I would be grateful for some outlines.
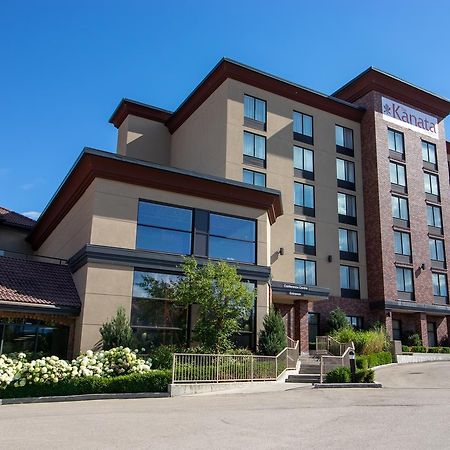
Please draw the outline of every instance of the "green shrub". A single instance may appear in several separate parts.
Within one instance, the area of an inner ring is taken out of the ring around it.
[[[156,347],[150,352],[150,356],[152,363],[152,369],[157,369],[162,370],[167,369],[171,369],[173,365],[173,354],[181,350],[173,345],[162,345],[157,347]]]
[[[368,357],[364,355],[360,355],[362,356],[356,356],[356,366],[358,369],[367,370],[369,366],[368,365]]]
[[[412,332],[406,336],[406,344],[411,347],[415,347],[422,346],[422,341],[420,335],[417,333]]]
[[[144,373],[138,373],[108,378],[91,377],[75,378],[52,384],[47,384],[39,383],[16,388],[11,385],[5,389],[0,391],[0,398],[13,398],[72,395],[107,393],[127,393],[150,392],[166,392],[171,380],[172,372],[167,370],[163,371],[152,370]]]
[[[103,350],[108,350],[117,347],[133,347],[134,338],[132,329],[123,306],[119,306],[115,317],[111,321],[104,323],[100,329],[100,333],[102,337]]]
[[[270,355],[275,356],[284,349],[287,345],[285,324],[279,311],[276,310],[272,307],[269,312],[264,318],[263,325],[264,329],[260,332],[259,347],[259,352],[264,355]]]
[[[373,383],[374,381],[375,373],[373,370],[369,369],[365,372],[364,380],[362,380],[366,383]]]
[[[326,374],[326,382],[329,383],[349,383],[351,380],[351,373],[349,368],[347,367],[337,367]]]
[[[341,330],[342,328],[349,327],[349,323],[348,321],[345,313],[341,308],[337,307],[337,308],[331,311],[329,316],[328,323],[328,328],[330,333]]]
[[[402,345],[402,352],[410,352],[410,347],[406,345]]]
[[[411,347],[411,351],[417,353],[427,353],[427,348],[423,346],[419,345],[421,346],[413,346]]]
[[[441,353],[450,353],[450,347],[441,347]]]
[[[356,330],[349,326],[348,326],[333,333],[332,337],[341,343],[352,342],[354,343],[356,353],[360,355],[368,355],[368,354],[381,352],[389,349],[390,347],[389,339],[384,329],[360,331]]]
[[[372,354],[368,355],[368,366],[369,368],[378,366],[392,363],[392,357],[391,353],[387,352],[379,352]]]
[[[441,347],[428,347],[427,352],[430,353],[441,353]]]

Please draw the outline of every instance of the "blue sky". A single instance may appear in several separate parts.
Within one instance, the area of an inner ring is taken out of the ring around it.
[[[335,1],[244,1],[120,1],[30,1],[2,0],[0,11],[0,55],[2,66],[0,73],[0,204],[19,212],[42,211],[85,145],[114,152],[116,143],[116,129],[107,121],[122,96],[174,110],[223,55],[292,81],[329,94],[369,66],[373,65],[450,99],[450,37],[449,33],[450,1],[436,0],[431,4],[419,0]],[[450,121],[446,120],[447,134],[450,137]]]

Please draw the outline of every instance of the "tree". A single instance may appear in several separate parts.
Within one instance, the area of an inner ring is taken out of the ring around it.
[[[330,333],[334,331],[337,331],[350,325],[348,321],[345,312],[340,308],[338,307],[333,310],[330,313],[328,321],[328,328]]]
[[[123,306],[119,306],[117,310],[116,315],[113,319],[108,322],[104,323],[100,329],[100,334],[102,335],[103,345],[103,349],[106,350],[120,346],[125,347],[131,347],[133,344],[133,332],[128,319],[127,318],[125,310]]]
[[[264,329],[260,332],[259,343],[259,351],[264,355],[276,355],[282,351],[287,346],[286,331],[284,322],[280,312],[271,307],[268,314],[264,317],[263,325]]]
[[[241,278],[238,274],[235,267],[224,262],[214,263],[209,262],[201,267],[194,258],[188,256],[182,264],[183,276],[175,285],[173,291],[173,300],[179,305],[187,307],[194,304],[198,306],[198,319],[194,327],[194,337],[207,351],[216,352],[223,352],[233,347],[230,337],[235,333],[238,332],[243,321],[249,318],[254,302],[254,292],[249,290],[242,282]]]

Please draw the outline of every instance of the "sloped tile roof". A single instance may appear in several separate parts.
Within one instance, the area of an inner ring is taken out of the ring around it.
[[[28,228],[30,229],[34,227],[36,221],[23,215],[10,210],[4,207],[0,206],[0,224],[4,223],[5,225],[15,226],[23,228]]]
[[[44,262],[14,258],[4,256],[0,258],[0,302],[4,301],[25,304],[40,305],[62,307],[80,308],[81,303],[68,266]]]

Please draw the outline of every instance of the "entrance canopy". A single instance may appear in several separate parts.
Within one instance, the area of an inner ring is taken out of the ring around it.
[[[279,281],[272,281],[272,291],[274,300],[278,301],[282,300],[290,303],[292,301],[301,299],[309,301],[313,301],[328,300],[331,289],[314,286],[311,286]]]

